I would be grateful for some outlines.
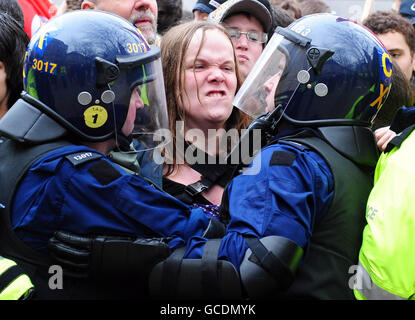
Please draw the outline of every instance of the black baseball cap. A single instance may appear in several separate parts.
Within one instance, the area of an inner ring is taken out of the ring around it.
[[[206,13],[209,14],[213,11],[216,10],[219,6],[225,2],[227,1],[225,0],[198,0],[192,10],[193,11],[198,10]]]
[[[212,20],[218,23],[222,23],[226,18],[234,14],[241,13],[247,13],[255,17],[262,25],[266,34],[272,31],[273,25],[273,19],[272,10],[270,4],[268,0],[228,0],[217,9],[209,14],[209,20]]]

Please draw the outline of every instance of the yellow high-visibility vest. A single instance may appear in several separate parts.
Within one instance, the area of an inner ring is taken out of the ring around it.
[[[377,164],[375,175],[375,183],[368,199],[366,214],[367,224],[363,233],[363,240],[359,256],[359,266],[360,270],[354,290],[356,299],[415,299],[415,256],[414,252],[415,238],[415,129],[405,138],[401,144],[390,151],[381,155]]]
[[[25,299],[29,298],[34,289],[34,285],[32,283],[30,279],[17,264],[13,261],[0,256],[0,300],[14,300]]]

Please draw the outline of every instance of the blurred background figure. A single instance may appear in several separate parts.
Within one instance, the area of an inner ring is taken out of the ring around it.
[[[328,5],[323,1],[319,0],[296,0],[299,5],[303,16],[316,13],[329,13],[332,11]]]
[[[295,20],[301,18],[303,14],[302,15],[300,4],[295,0],[270,0],[271,5],[275,6],[279,6],[280,8],[284,10]]]
[[[65,0],[62,2],[66,2],[66,11],[80,10],[81,9],[81,5],[83,1],[84,0]]]
[[[56,11],[53,15],[53,16],[57,16],[62,14],[68,11],[68,4],[66,0],[63,0],[61,3],[55,6],[56,10]]]
[[[408,19],[411,23],[413,26],[415,23],[415,10],[412,9],[413,8],[415,9],[415,1],[411,0],[403,0],[399,8],[399,14]]]
[[[23,79],[22,77],[24,57],[29,39],[22,26],[13,18],[8,14],[4,12],[0,12],[0,119],[16,101],[20,96],[20,94],[23,89]]]
[[[296,20],[290,15],[289,15],[287,11],[283,9],[278,5],[271,5],[273,11],[274,25],[274,30],[277,26],[286,27]]]
[[[83,0],[63,0],[61,1],[56,1],[56,4],[55,9],[52,9],[51,16],[58,16],[64,13],[76,10],[80,10]]]
[[[206,20],[209,14],[218,8],[222,3],[226,2],[226,0],[198,0],[193,8],[193,14],[194,20]]]
[[[177,24],[181,21],[182,17],[182,0],[157,0],[158,10],[158,21],[157,19],[158,27],[158,31],[161,36],[171,27]]]
[[[24,29],[30,39],[35,32],[39,29],[41,25],[50,19],[56,12],[56,5],[48,0],[18,0],[23,12],[25,25]]]
[[[393,4],[392,5],[392,10],[396,12],[398,12],[399,9],[401,5],[402,1],[403,0],[394,0]]]

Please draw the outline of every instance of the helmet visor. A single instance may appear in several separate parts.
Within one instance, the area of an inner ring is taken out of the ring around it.
[[[287,65],[288,57],[281,45],[284,36],[275,33],[267,45],[233,100],[233,105],[254,118],[274,110],[274,96],[282,75]]]
[[[155,60],[149,61],[135,69],[130,69],[127,73],[127,77],[131,94],[130,99],[128,113],[122,130],[127,136],[131,135],[136,140],[134,146],[137,151],[151,150],[157,147],[162,147],[169,142],[168,135],[165,134],[169,126],[164,84],[161,61],[159,56]]]

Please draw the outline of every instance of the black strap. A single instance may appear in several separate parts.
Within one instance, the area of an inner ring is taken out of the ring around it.
[[[163,264],[162,275],[162,296],[164,295],[169,298],[175,297],[177,294],[178,282],[181,268],[181,264],[183,260],[183,255],[184,257],[186,247],[182,247],[177,249],[165,260]]]
[[[194,183],[185,186],[185,190],[187,196],[188,194],[192,199],[204,191],[209,189],[213,184],[213,182],[203,177],[202,179]]]
[[[187,186],[186,191],[189,195],[193,197],[210,188],[212,185],[217,184],[221,185],[224,188],[231,179],[230,166],[226,164],[207,164],[196,164],[190,165],[191,168],[198,172],[202,175],[202,179],[194,183]]]
[[[294,275],[291,272],[288,266],[284,265],[278,257],[277,257],[263,245],[263,244],[257,237],[244,236],[245,241],[255,257],[250,257],[251,261],[259,265],[278,281],[278,286],[282,288],[286,288],[292,283]]]
[[[203,153],[204,159],[204,163],[196,163],[189,166],[193,169],[198,172],[202,175],[202,179],[190,185],[186,186],[185,190],[188,195],[193,198],[198,195],[204,191],[209,189],[212,185],[217,184],[221,185],[223,188],[227,185],[232,178],[233,174],[233,166],[228,164],[220,163],[218,158],[211,156],[193,145],[187,145],[187,149],[194,153],[196,152]]]
[[[275,264],[277,259],[274,254],[270,251],[262,244],[258,238],[254,237],[249,237],[245,236],[244,238],[249,247],[256,257],[259,264],[267,270],[268,272],[273,273],[272,269],[274,264]]]
[[[201,260],[202,264],[202,276],[201,278],[204,297],[215,298],[222,296],[221,288],[219,284],[220,282],[218,271],[219,266],[218,261],[218,255],[221,239],[212,239],[207,241],[204,247],[203,255]]]
[[[5,272],[3,272],[0,276],[0,292],[1,292],[7,287],[15,280],[20,276],[23,274],[22,269],[16,265],[9,267]]]
[[[412,125],[403,130],[400,134],[394,137],[388,144],[385,150],[385,153],[389,152],[395,147],[401,148],[400,147],[403,142],[412,132],[415,128],[415,124],[413,125]]]

